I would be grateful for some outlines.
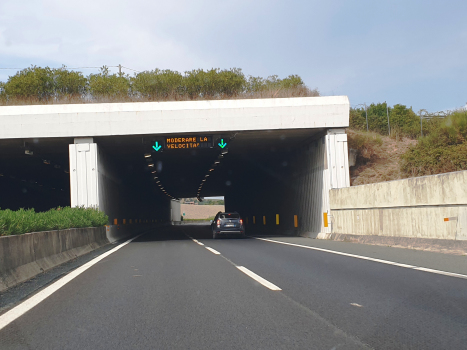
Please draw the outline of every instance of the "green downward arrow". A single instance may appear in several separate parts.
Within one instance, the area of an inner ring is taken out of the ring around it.
[[[158,142],[156,141],[154,146],[152,146],[153,148],[156,152],[160,150],[162,146],[158,144]]]
[[[221,143],[218,143],[219,147],[223,148],[222,149],[226,147],[227,143],[226,142],[225,144],[223,139],[221,139]]]

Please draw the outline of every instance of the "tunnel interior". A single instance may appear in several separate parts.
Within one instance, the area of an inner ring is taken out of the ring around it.
[[[162,140],[167,137],[194,136],[198,137],[205,134],[158,134],[94,137],[92,142],[97,144],[100,157],[100,172],[102,176],[100,195],[106,199],[105,210],[111,221],[115,219],[154,219],[162,221],[170,221],[170,203],[177,198],[225,196],[226,211],[238,211],[252,229],[271,232],[281,229],[293,234],[298,228],[297,220],[301,226],[307,225],[304,221],[313,210],[302,202],[321,198],[322,184],[317,183],[315,195],[312,188],[304,188],[300,180],[307,176],[306,184],[310,182],[310,170],[316,169],[322,172],[325,168],[325,152],[318,146],[325,142],[326,129],[296,129],[285,130],[238,131],[225,134],[212,134],[212,147],[189,149],[162,149],[156,152],[153,148],[155,140]],[[70,170],[69,145],[75,143],[73,138],[27,139],[0,140],[0,209],[34,208],[37,212],[60,206],[70,206]],[[227,145],[223,149],[215,144],[217,139],[223,139]],[[314,182],[323,181],[322,173]],[[322,205],[315,201],[314,206]]]

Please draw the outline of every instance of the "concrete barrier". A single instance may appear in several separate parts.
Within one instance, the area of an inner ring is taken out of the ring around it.
[[[109,243],[106,237],[106,230],[104,226],[99,228],[80,228],[63,230],[29,233],[20,235],[0,237],[0,291],[4,290],[29,279],[40,273],[48,270],[54,267],[91,251]]]
[[[437,175],[414,178],[330,190],[331,224],[332,233],[336,238],[340,235],[367,236],[373,236],[373,241],[378,237],[400,237],[418,239],[467,241],[467,171],[462,171]],[[331,234],[320,234],[317,238],[333,238]]]

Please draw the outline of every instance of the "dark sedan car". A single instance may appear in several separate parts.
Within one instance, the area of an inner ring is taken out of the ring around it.
[[[211,228],[213,235],[214,240],[220,236],[233,235],[238,235],[244,238],[245,230],[243,220],[237,212],[231,213],[219,212],[214,219],[211,224]]]

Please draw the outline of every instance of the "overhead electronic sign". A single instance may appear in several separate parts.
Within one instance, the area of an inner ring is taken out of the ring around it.
[[[208,148],[213,148],[213,139],[212,135],[207,135],[209,136],[203,135],[205,136],[183,136],[165,137],[165,149],[187,149]]]

